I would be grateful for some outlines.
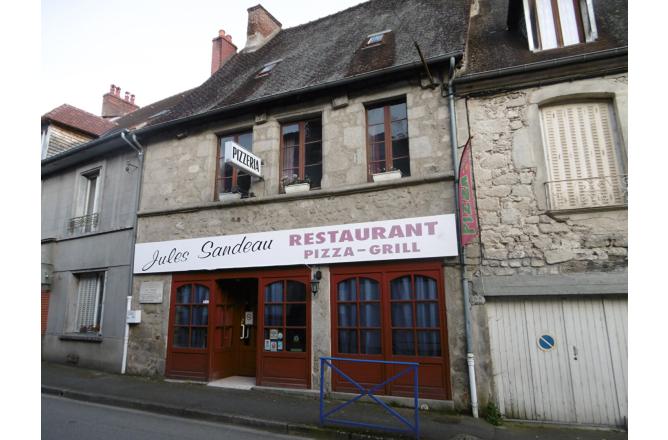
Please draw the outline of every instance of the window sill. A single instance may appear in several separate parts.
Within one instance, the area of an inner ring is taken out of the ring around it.
[[[73,333],[64,334],[59,336],[59,340],[72,341],[76,341],[97,343],[101,343],[103,340],[102,336],[99,334],[74,333]]]
[[[609,205],[605,206],[597,206],[585,207],[562,209],[547,209],[545,214],[560,215],[596,212],[609,211],[624,210],[628,210],[628,205]]]

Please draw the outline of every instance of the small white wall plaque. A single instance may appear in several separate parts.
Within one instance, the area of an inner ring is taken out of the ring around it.
[[[126,322],[129,324],[137,324],[141,322],[141,310],[128,310],[127,313],[126,318]]]
[[[163,303],[163,289],[164,281],[147,281],[141,283],[140,292],[140,303]]]

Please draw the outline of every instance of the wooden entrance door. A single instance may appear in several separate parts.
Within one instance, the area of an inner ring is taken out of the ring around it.
[[[214,329],[215,336],[212,357],[212,370],[211,379],[226,377],[237,375],[244,376],[256,376],[257,332],[257,279],[230,279],[219,281],[216,295]]]

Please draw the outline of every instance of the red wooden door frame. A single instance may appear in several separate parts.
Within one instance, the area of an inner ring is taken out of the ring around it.
[[[332,348],[332,356],[371,359],[378,357],[377,355],[351,355],[338,353],[338,316],[336,282],[351,277],[362,277],[366,274],[376,273],[381,279],[381,317],[382,359],[409,362],[419,362],[423,370],[432,366],[441,366],[443,373],[444,395],[435,398],[452,398],[449,350],[447,335],[447,315],[445,305],[445,295],[443,269],[442,262],[438,260],[430,260],[424,261],[418,261],[387,262],[364,264],[333,265],[330,269],[331,282],[330,289]],[[390,282],[404,275],[424,275],[435,279],[437,283],[440,334],[441,342],[441,356],[437,357],[395,355],[392,353]],[[392,367],[385,366],[385,379],[391,377],[390,371]],[[392,385],[388,386],[387,392],[392,392]]]

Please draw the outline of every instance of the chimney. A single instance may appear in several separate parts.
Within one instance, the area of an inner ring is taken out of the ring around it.
[[[102,119],[103,118],[112,120],[130,113],[140,108],[134,102],[134,96],[127,91],[125,92],[124,99],[121,96],[121,88],[113,84],[112,84],[108,93],[104,94],[101,115]]]
[[[245,52],[253,52],[257,50],[273,38],[281,30],[282,24],[271,15],[262,5],[259,4],[248,9],[248,15],[247,38],[246,44],[243,50]]]
[[[230,58],[237,52],[237,47],[232,42],[232,38],[230,35],[226,35],[225,31],[221,29],[219,32],[219,36],[212,40],[212,49],[211,72],[211,76]]]

